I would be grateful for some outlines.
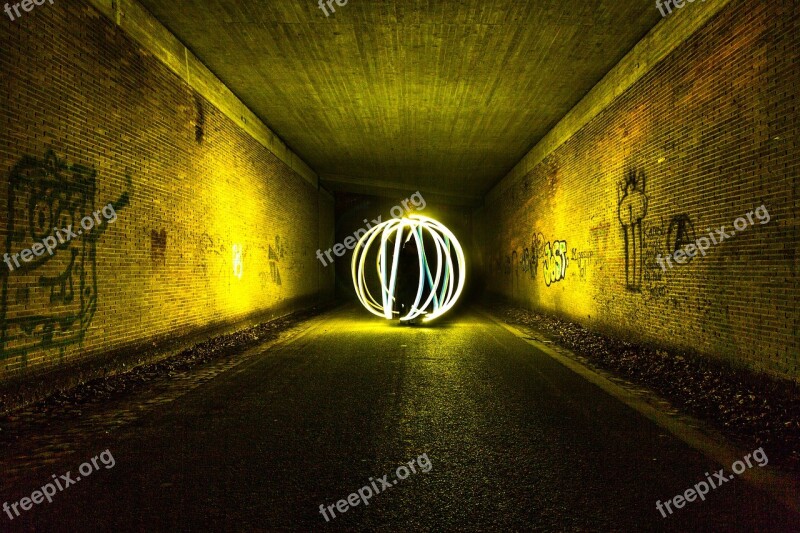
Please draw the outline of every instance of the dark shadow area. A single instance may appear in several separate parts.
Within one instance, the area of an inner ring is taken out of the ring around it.
[[[153,387],[156,382],[170,379],[178,374],[192,371],[215,360],[232,359],[250,348],[276,338],[281,332],[336,306],[329,304],[305,309],[231,333],[214,336],[155,362],[141,364],[106,376],[89,379],[74,386],[62,389],[30,405],[11,411],[0,418],[0,443],[18,440],[20,436],[45,429],[51,420],[81,417],[81,409],[85,406],[120,400]]]
[[[574,322],[511,305],[499,299],[487,298],[483,303],[494,313],[510,324],[533,328],[554,342],[586,358],[590,364],[609,371],[654,391],[688,414],[709,422],[729,438],[744,448],[752,449],[762,446],[783,466],[800,474],[800,385],[792,381],[779,379],[686,351],[669,350],[662,347],[623,340],[592,331]]]

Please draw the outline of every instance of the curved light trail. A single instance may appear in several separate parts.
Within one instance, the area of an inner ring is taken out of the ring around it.
[[[461,294],[465,283],[465,261],[463,251],[457,239],[449,229],[434,219],[419,215],[411,215],[406,218],[389,220],[371,228],[361,238],[354,249],[351,266],[352,277],[357,296],[366,309],[376,315],[390,320],[400,313],[394,310],[400,253],[403,244],[413,237],[418,252],[419,266],[419,281],[415,299],[407,314],[398,318],[402,321],[409,321],[424,315],[423,321],[428,322],[446,313],[455,303]],[[365,267],[368,254],[375,241],[379,244],[375,267],[381,287],[380,301],[376,300],[367,285]],[[436,254],[433,273],[425,249],[425,234]]]

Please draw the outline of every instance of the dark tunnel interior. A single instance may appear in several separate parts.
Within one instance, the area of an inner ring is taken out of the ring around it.
[[[800,4],[797,0],[188,0],[12,0],[0,4],[0,254],[0,531],[287,531],[800,532],[800,202],[799,198]]]

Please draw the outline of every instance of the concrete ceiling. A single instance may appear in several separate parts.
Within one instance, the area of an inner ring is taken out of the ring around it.
[[[315,0],[139,0],[277,134],[320,175],[323,184],[330,189],[371,194],[404,194],[409,190],[421,189],[457,204],[476,203],[496,183],[662,18],[651,0],[397,0],[350,0],[327,19]]]

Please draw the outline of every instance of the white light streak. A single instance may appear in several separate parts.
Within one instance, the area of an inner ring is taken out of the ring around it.
[[[402,321],[408,321],[424,315],[423,321],[428,322],[442,315],[451,309],[462,293],[465,281],[465,261],[463,251],[457,239],[449,229],[434,219],[420,215],[411,215],[406,218],[389,220],[373,227],[362,236],[354,249],[351,266],[351,271],[356,293],[363,306],[374,315],[388,319],[400,314],[394,308],[400,251],[405,241],[414,238],[419,257],[419,279],[415,300],[407,314],[398,318]],[[376,259],[375,270],[381,285],[381,302],[376,300],[367,286],[365,267],[368,252],[380,235],[379,246]],[[436,251],[435,276],[431,271],[424,245],[425,241],[423,232],[427,232]]]

